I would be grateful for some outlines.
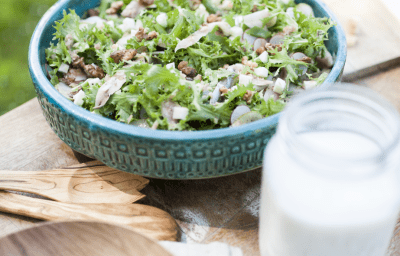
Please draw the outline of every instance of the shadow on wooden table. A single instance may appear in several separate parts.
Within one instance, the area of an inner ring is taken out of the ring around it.
[[[169,180],[148,178],[151,182],[140,192],[147,196],[136,203],[150,205],[159,208],[168,212],[176,219],[183,232],[181,240],[185,242],[192,242],[205,243],[215,241],[225,242],[231,245],[243,247],[243,243],[257,243],[258,239],[258,219],[261,179],[261,169],[257,169],[248,172],[222,177],[208,179],[194,180]],[[81,163],[94,160],[75,151],[73,152],[78,161]]]

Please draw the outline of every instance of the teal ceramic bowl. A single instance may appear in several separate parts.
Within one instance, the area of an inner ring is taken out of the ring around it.
[[[62,96],[47,79],[45,73],[45,50],[52,40],[55,29],[53,28],[54,22],[62,18],[62,10],[74,9],[78,15],[83,15],[85,11],[98,5],[101,0],[60,0],[47,11],[37,26],[32,37],[29,50],[29,65],[31,77],[37,93],[39,102],[47,121],[59,138],[76,151],[88,156],[99,160],[111,167],[124,171],[148,177],[167,179],[194,179],[218,177],[238,173],[256,168],[262,165],[264,149],[276,129],[280,113],[261,120],[235,128],[228,128],[206,131],[184,132],[151,130],[125,124],[96,115],[74,104]],[[304,0],[299,2],[304,2],[313,7],[315,15],[320,17],[324,16],[332,18],[338,25],[329,31],[330,40],[326,42],[328,50],[336,57],[336,61],[331,72],[322,86],[328,86],[340,79],[346,61],[346,39],[342,28],[333,14],[320,0]]]

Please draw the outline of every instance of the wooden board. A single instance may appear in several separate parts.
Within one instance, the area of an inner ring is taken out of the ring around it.
[[[335,14],[346,31],[349,31],[349,22],[355,22],[357,25],[356,34],[358,41],[354,47],[349,47],[347,60],[344,72],[344,76],[356,76],[357,79],[363,76],[367,76],[376,71],[377,65],[382,69],[382,63],[386,67],[394,64],[390,61],[395,59],[398,64],[400,61],[400,22],[386,6],[379,0],[323,0]]]
[[[177,221],[182,231],[182,242],[189,243],[209,243],[215,241],[224,242],[241,248],[245,256],[259,256],[258,243],[258,226],[261,179],[261,169],[249,172],[225,177],[206,180],[182,181],[170,181],[151,179],[149,185],[141,191],[146,197],[139,202],[154,206],[170,213]],[[81,161],[88,161],[73,154],[71,149],[62,142],[48,126],[41,112],[37,99],[33,100],[0,117],[0,169],[23,170],[46,170],[79,163]],[[396,66],[389,70],[378,70],[379,74],[355,82],[359,85],[369,87],[380,93],[390,101],[400,110],[400,67]],[[16,215],[0,213],[0,237],[35,225],[40,221],[34,219],[22,217]],[[400,255],[400,223],[395,230],[394,236],[387,255],[394,256]]]
[[[396,17],[398,22],[400,22],[400,1],[396,0],[380,0],[392,14],[395,18]]]
[[[118,226],[105,223],[91,222],[60,222],[56,223],[48,223],[31,228],[12,234],[0,239],[0,255],[5,256],[67,256],[71,255],[78,256],[85,256],[89,255],[104,256],[116,255],[121,256],[133,256],[137,255],[146,256],[172,256],[169,252],[152,240],[140,235],[132,230]]]

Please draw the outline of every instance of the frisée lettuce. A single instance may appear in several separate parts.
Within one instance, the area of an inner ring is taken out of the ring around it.
[[[245,105],[249,109],[244,115],[254,113],[252,117],[267,117],[281,111],[294,92],[310,89],[323,83],[334,62],[334,58],[327,50],[324,43],[328,38],[328,31],[334,24],[329,18],[316,18],[312,13],[303,13],[293,1],[269,0],[128,0],[122,1],[102,0],[99,7],[88,11],[81,18],[72,10],[64,11],[63,18],[55,23],[54,43],[45,51],[50,81],[66,97],[78,105],[96,114],[128,124],[154,129],[188,131],[215,129],[239,125],[230,117],[237,107]]]

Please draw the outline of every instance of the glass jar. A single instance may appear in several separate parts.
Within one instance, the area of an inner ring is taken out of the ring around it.
[[[267,146],[264,157],[260,217],[259,241],[261,256],[381,256],[385,254],[396,223],[400,205],[399,162],[400,157],[399,150],[400,120],[397,111],[375,92],[369,89],[349,84],[338,84],[326,89],[318,89],[302,94],[290,102],[282,115],[276,133]]]

